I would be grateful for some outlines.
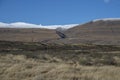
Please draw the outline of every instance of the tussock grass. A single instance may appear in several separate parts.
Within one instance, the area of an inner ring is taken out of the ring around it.
[[[56,63],[52,62],[53,63],[48,62],[44,62],[39,60],[35,60],[31,58],[27,58],[23,55],[9,55],[9,54],[5,56],[0,56],[0,79],[3,80],[119,80],[120,72],[120,67],[112,66],[84,66],[77,64],[60,63]]]

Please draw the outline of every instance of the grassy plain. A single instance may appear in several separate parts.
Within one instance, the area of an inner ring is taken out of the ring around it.
[[[76,44],[55,44],[49,43],[29,42],[14,42],[4,41],[0,41],[0,80],[119,80],[120,76],[120,46],[110,45],[104,45]]]

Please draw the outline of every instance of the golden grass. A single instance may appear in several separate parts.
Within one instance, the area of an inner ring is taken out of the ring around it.
[[[120,67],[110,66],[84,66],[77,64],[73,64],[61,62],[58,63],[54,62],[49,62],[36,59],[30,58],[25,57],[27,56],[21,55],[5,54],[7,55],[0,55],[0,80],[120,80]],[[49,55],[48,57],[50,57]]]

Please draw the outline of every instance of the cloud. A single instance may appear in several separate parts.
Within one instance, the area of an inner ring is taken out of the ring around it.
[[[109,0],[104,0],[105,3],[109,3],[111,1]]]
[[[79,24],[75,24],[61,25],[47,25],[45,26],[40,24],[40,25],[33,24],[22,22],[8,23],[6,23],[0,22],[0,28],[44,28],[51,29],[55,29],[59,27],[67,29],[75,26]]]

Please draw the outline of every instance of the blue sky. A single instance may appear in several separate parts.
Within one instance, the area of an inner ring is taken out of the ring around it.
[[[120,18],[120,0],[0,0],[0,22],[12,23],[13,22],[26,22],[36,24],[50,25],[54,25],[61,24],[59,25],[70,24],[79,24],[87,22],[94,19],[105,18]]]

